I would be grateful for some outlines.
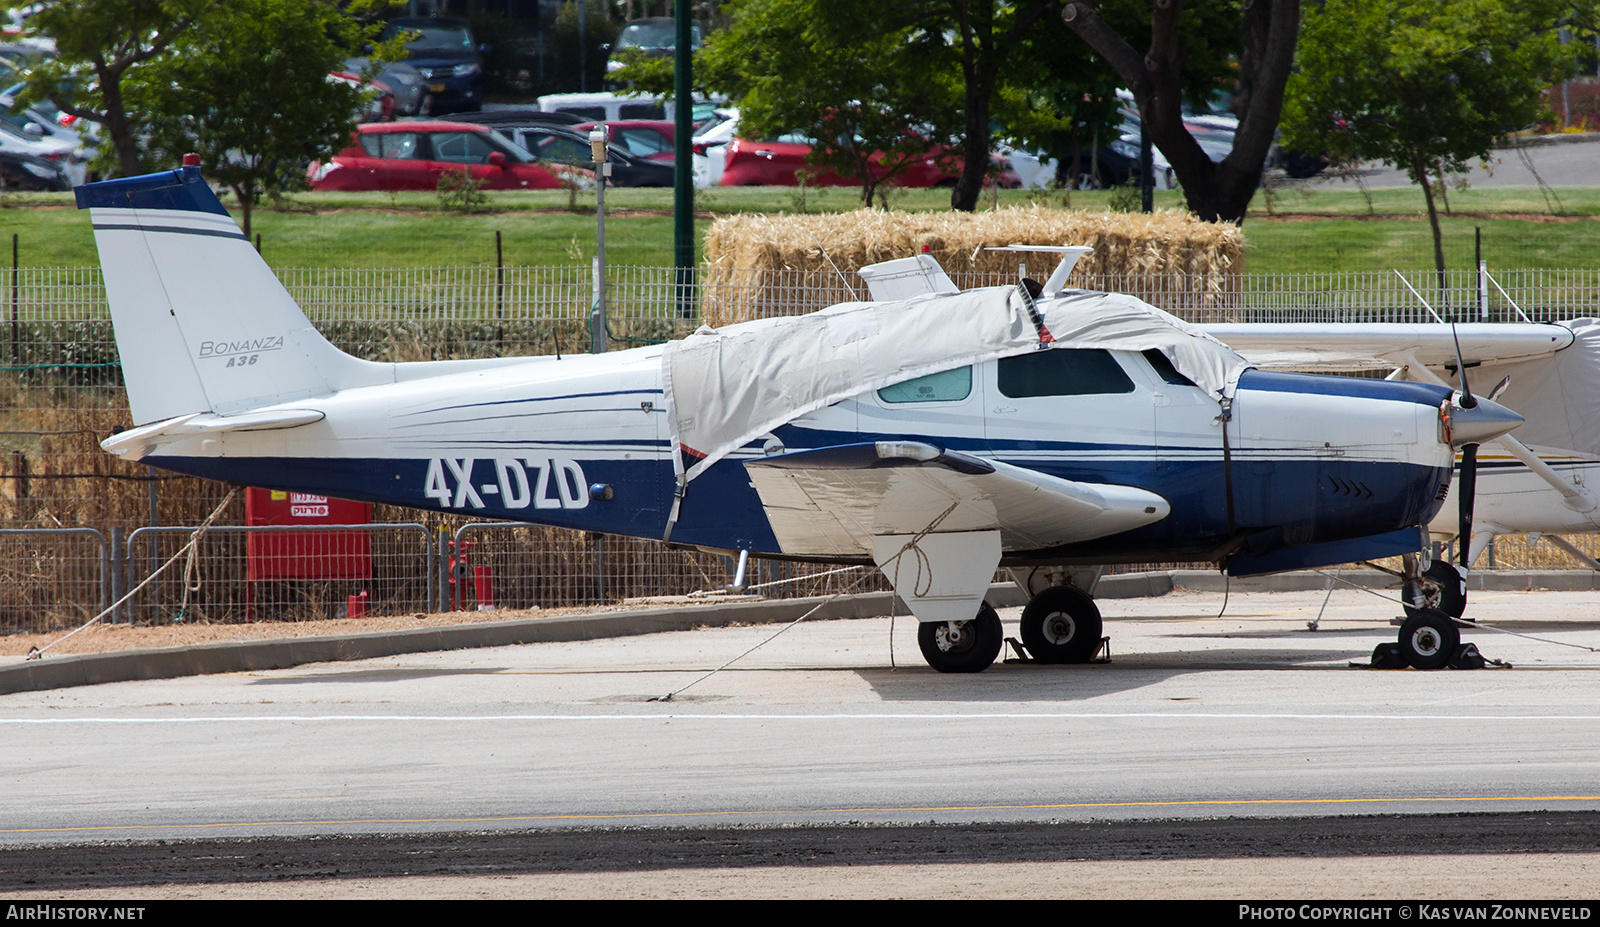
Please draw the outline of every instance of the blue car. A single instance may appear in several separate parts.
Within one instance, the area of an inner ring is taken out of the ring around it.
[[[424,111],[431,115],[463,111],[479,111],[482,103],[482,68],[479,56],[481,50],[467,22],[458,18],[400,18],[389,21],[382,36],[386,40],[403,31],[417,36],[407,44],[407,63],[417,69],[426,83]]]

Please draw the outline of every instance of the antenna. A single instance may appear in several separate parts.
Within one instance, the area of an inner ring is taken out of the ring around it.
[[[1083,256],[1093,252],[1093,248],[1086,246],[1065,246],[1013,244],[1005,246],[986,248],[991,251],[1003,251],[1053,253],[1062,254],[1062,259],[1042,288],[1039,299],[1048,299],[1059,295],[1076,264]]]

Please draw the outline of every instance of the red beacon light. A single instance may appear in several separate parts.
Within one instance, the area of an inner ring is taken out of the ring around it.
[[[182,165],[186,167],[191,166],[199,167],[201,160],[199,154],[191,152],[183,155],[182,160]]]

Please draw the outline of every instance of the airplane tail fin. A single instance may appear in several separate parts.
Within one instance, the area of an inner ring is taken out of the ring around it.
[[[76,187],[77,207],[90,209],[134,424],[141,425],[198,413],[232,415],[269,405],[329,394],[343,388],[382,382],[389,365],[369,363],[344,354],[319,334],[202,179],[199,167],[186,164],[182,169]]]

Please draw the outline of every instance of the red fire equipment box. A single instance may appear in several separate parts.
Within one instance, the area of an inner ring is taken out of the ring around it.
[[[248,543],[249,580],[304,580],[369,579],[372,575],[371,540],[366,531],[249,532]],[[246,493],[246,519],[249,526],[321,526],[371,523],[371,504],[308,494],[251,488]]]

